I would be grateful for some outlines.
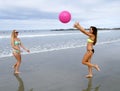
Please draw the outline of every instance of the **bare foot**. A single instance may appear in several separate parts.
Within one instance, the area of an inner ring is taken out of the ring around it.
[[[92,75],[86,75],[86,78],[92,78],[94,76]]]
[[[13,65],[12,68],[14,68],[14,70],[17,64]]]
[[[15,65],[13,65],[12,68],[15,68]]]
[[[98,65],[95,65],[95,69],[98,71],[100,71],[100,69]]]
[[[17,74],[22,73],[17,71],[13,73]]]

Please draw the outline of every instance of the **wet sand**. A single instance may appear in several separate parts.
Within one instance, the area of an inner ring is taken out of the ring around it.
[[[101,70],[100,72],[93,70],[94,75],[93,78],[84,78],[87,73],[87,67],[83,65],[82,65],[81,61],[84,54],[86,50],[85,47],[79,48],[61,50],[34,54],[22,55],[22,62],[20,70],[22,72],[18,75],[14,75],[13,71],[12,66],[16,61],[14,57],[12,57],[0,58],[0,91],[119,91],[120,87],[119,88],[120,80],[120,69],[119,71],[120,65],[119,67],[120,61],[120,56],[119,52],[120,48],[120,43],[115,43],[100,45],[96,45],[95,48],[95,53],[92,59],[92,63],[96,63],[100,66]]]

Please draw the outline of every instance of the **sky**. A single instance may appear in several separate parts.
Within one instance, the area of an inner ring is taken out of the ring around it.
[[[116,27],[120,27],[120,0],[0,0],[0,30],[7,30],[16,29],[20,30],[23,29],[27,30],[38,29],[62,29],[73,28],[73,26],[76,21],[80,23],[83,27],[87,28],[91,26],[110,28]],[[72,17],[70,22],[65,24],[60,22],[58,18],[60,12],[64,11],[65,10],[71,13],[71,17]]]

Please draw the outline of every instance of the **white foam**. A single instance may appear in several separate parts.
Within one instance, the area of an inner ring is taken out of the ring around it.
[[[75,48],[85,47],[87,45],[85,44],[81,44],[83,45],[79,45],[73,46],[75,45],[64,46],[56,48],[52,48],[48,49],[46,48],[42,49],[38,50],[40,49],[32,50],[30,53],[30,54],[39,53],[46,52],[55,51],[68,49]],[[103,42],[98,42],[97,45],[104,45],[105,44],[119,42],[120,40],[120,39],[116,39],[118,40],[107,41]],[[12,56],[12,53],[8,55],[1,54],[0,57],[1,58],[6,57],[8,57]],[[25,55],[29,53],[24,52],[23,51],[22,55]],[[31,49],[30,48],[30,50],[31,50]]]
[[[98,42],[97,45],[102,45],[111,43],[118,42],[120,41],[120,39],[116,39],[118,40],[113,40],[102,42]]]
[[[56,33],[51,33],[53,34],[38,34],[32,35],[34,34],[24,35],[19,35],[20,38],[24,38],[35,37],[44,37],[57,36],[61,36],[68,35],[79,34],[80,35],[82,33],[58,33],[60,34]],[[2,39],[3,38],[10,38],[12,36],[8,35],[2,36],[1,34],[0,38]]]

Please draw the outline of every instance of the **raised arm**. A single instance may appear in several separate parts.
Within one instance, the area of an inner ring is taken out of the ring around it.
[[[86,35],[90,37],[93,36],[92,34],[88,32],[77,22],[74,24],[75,29],[76,28]]]

